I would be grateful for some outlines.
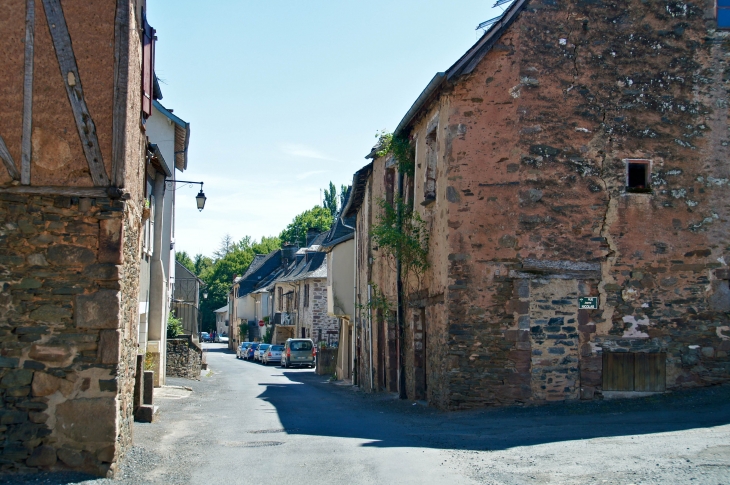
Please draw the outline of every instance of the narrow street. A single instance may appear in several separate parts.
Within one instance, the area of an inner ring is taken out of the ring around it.
[[[497,409],[474,412],[442,413],[424,406],[381,395],[370,395],[328,382],[308,369],[294,370],[239,361],[220,344],[207,344],[210,371],[200,382],[169,378],[169,386],[156,392],[160,413],[154,424],[135,424],[135,445],[122,464],[119,480],[85,480],[78,475],[34,475],[14,478],[18,484],[235,484],[274,483],[321,484],[459,483],[504,484],[560,483],[573,484],[665,484],[669,483],[730,484],[730,387],[725,386],[629,401],[578,403],[518,409]]]

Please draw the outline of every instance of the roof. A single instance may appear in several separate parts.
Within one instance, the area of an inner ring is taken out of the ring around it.
[[[350,191],[348,193],[348,199],[340,214],[340,219],[345,219],[356,216],[357,212],[362,204],[364,198],[367,181],[372,171],[372,161],[354,174]]]
[[[322,247],[327,248],[333,247],[354,237],[354,228],[356,221],[355,215],[345,218],[343,222],[338,213],[338,217],[336,217],[330,230],[327,234],[322,244]],[[343,211],[349,201],[350,194],[352,191],[350,187],[343,202]]]
[[[236,298],[241,298],[251,293],[260,288],[262,284],[272,272],[274,272],[281,267],[282,259],[282,250],[275,250],[268,254],[264,255],[256,255],[248,269],[243,275],[234,281],[238,286],[238,290],[236,293]]]
[[[153,105],[157,110],[171,121],[175,126],[175,141],[174,145],[175,161],[175,166],[178,170],[183,171],[187,169],[188,161],[188,150],[190,134],[190,124],[181,119],[175,115],[156,100],[153,100]]]
[[[176,270],[175,277],[177,279],[195,279],[202,284],[205,283],[187,268],[178,261],[176,259],[175,264],[175,272]]]
[[[273,282],[292,282],[312,278],[327,278],[326,252],[308,252],[305,257],[291,266],[289,271]]]
[[[152,153],[151,162],[155,169],[161,171],[168,177],[172,176],[172,173],[165,160],[157,144],[149,143],[148,146],[149,151]]]
[[[220,308],[214,311],[214,313],[221,313],[228,312],[229,308],[227,305],[225,306]]]
[[[432,100],[440,87],[446,82],[452,82],[461,76],[471,73],[474,69],[495,44],[516,18],[519,13],[529,0],[515,0],[504,13],[467,52],[446,71],[437,73],[419,96],[398,125],[393,134],[397,135],[402,134],[410,125],[419,112]]]

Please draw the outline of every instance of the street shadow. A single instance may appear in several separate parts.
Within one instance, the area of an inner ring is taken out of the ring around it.
[[[474,411],[444,412],[409,401],[398,400],[387,394],[367,394],[327,383],[325,377],[308,372],[282,372],[290,383],[260,383],[265,389],[258,397],[273,405],[284,428],[290,434],[310,435],[361,439],[365,447],[419,447],[470,450],[502,450],[523,446],[598,438],[652,434],[712,427],[730,424],[730,385],[671,393],[636,399],[564,403],[525,407],[493,408]]]

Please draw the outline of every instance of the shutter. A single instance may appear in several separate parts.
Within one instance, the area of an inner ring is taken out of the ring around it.
[[[146,16],[143,15],[144,22],[143,35],[143,50],[142,55],[143,59],[142,66],[142,111],[148,118],[152,113],[152,104],[154,85],[154,44],[156,39],[155,35],[156,31],[147,23]]]
[[[664,392],[666,389],[666,353],[637,353],[635,356],[635,371],[634,375],[635,391],[654,392]]]
[[[603,391],[634,391],[634,353],[603,352]]]

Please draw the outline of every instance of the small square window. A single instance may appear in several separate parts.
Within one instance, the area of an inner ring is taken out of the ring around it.
[[[651,162],[648,160],[626,160],[626,191],[636,193],[651,193]]]
[[[721,29],[730,29],[730,0],[716,0],[716,7],[717,27]]]

